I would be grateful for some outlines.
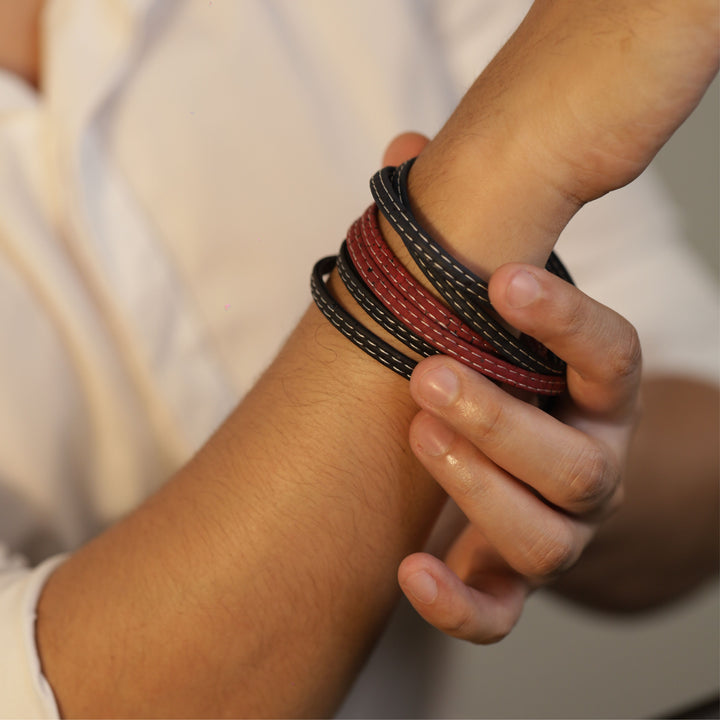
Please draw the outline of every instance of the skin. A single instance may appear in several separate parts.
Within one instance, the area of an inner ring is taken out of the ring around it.
[[[413,203],[440,240],[470,265],[492,277],[491,290],[498,311],[518,328],[528,327],[570,362],[571,395],[563,424],[549,417],[541,425],[550,447],[523,446],[523,457],[512,457],[501,427],[513,413],[524,423],[530,408],[481,379],[458,374],[461,390],[454,402],[440,407],[427,393],[437,358],[421,364],[410,386],[372,361],[337,334],[312,306],[258,384],[187,466],[136,511],[79,550],[49,578],[38,607],[37,637],[44,670],[66,716],[322,716],[333,712],[380,629],[396,597],[395,573],[428,558],[410,554],[422,545],[445,497],[409,449],[407,437],[424,465],[435,463],[439,483],[453,492],[475,525],[458,539],[447,562],[466,582],[483,575],[487,586],[476,596],[439,565],[434,566],[440,591],[435,602],[418,608],[449,632],[483,641],[502,637],[512,623],[529,585],[547,581],[576,559],[622,494],[618,465],[626,453],[636,408],[638,358],[635,336],[625,321],[538,270],[563,226],[582,203],[633,178],[696,103],[717,67],[715,3],[605,2],[602,9],[623,22],[610,25],[592,1],[539,2],[500,57],[478,81],[441,133],[423,152],[410,177]],[[447,452],[428,454],[438,417],[448,423],[495,407],[480,434],[459,422],[466,436],[453,435]],[[522,309],[511,301],[528,273],[537,280],[541,295]],[[566,87],[574,112],[556,104],[552,87]],[[647,80],[648,66],[669,54],[674,61]],[[503,523],[528,529],[520,542],[502,530]],[[388,153],[403,156],[417,139],[404,139]],[[497,501],[480,513],[478,499],[484,493]],[[605,353],[599,372],[587,349]],[[478,599],[489,606],[481,619],[473,610]],[[516,477],[533,484],[540,498],[517,483]],[[338,294],[359,317],[362,313],[338,290]],[[629,31],[637,26],[650,29],[639,37]],[[512,260],[532,265],[499,267]]]
[[[17,75],[30,85],[37,86],[39,82],[40,67],[39,19],[45,0],[24,0],[20,3],[15,0],[0,0],[0,67]]]

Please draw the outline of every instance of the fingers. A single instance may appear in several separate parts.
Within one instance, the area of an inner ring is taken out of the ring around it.
[[[391,165],[396,166],[413,157],[417,156],[429,142],[428,138],[420,133],[412,132],[406,132],[393,139],[385,151],[383,158],[383,166]]]
[[[398,571],[398,578],[403,591],[417,612],[428,622],[440,630],[452,636],[480,644],[487,644],[499,641],[509,633],[519,619],[529,587],[522,577],[510,572],[485,572],[476,587],[468,586],[439,559],[424,553],[418,553],[408,557],[402,562]]]
[[[636,403],[641,367],[640,343],[634,328],[621,316],[545,270],[526,265],[508,264],[498,269],[492,277],[489,286],[490,298],[495,309],[514,327],[541,342],[568,363],[568,388],[574,402],[581,410],[615,416],[632,411]]]
[[[501,267],[491,278],[490,296],[496,310],[516,328],[540,340],[568,363],[568,407],[564,422],[509,394],[492,382],[447,357],[437,356],[422,361],[414,371],[410,384],[411,394],[421,408],[410,427],[410,443],[414,453],[454,500],[472,526],[506,563],[529,583],[543,583],[574,564],[594,534],[598,522],[618,506],[622,494],[620,466],[635,415],[640,374],[640,352],[636,332],[623,318],[545,270],[516,264]],[[407,558],[400,575],[406,593],[420,614],[439,628],[459,637],[491,637],[490,625],[501,633],[508,630],[507,601],[498,610],[497,595],[482,590],[496,575],[479,565],[480,573],[467,587],[466,571],[454,567],[453,548],[447,559],[448,566],[425,556]],[[490,613],[487,626],[476,613]]]
[[[612,509],[617,502],[621,470],[609,446],[594,437],[564,423],[533,406],[509,394],[487,379],[449,358],[435,356],[420,363],[412,376],[410,388],[413,399],[427,411],[415,417],[410,430],[411,446],[419,458],[459,504],[457,494],[467,503],[471,494],[491,492],[498,502],[502,492],[509,510],[513,501],[535,506],[539,502],[526,486],[530,486],[546,500],[567,512],[577,516],[596,516]],[[521,485],[513,478],[523,479]]]
[[[469,520],[515,571],[539,582],[545,582],[571,567],[578,558],[592,535],[592,526],[574,518],[545,503],[528,485],[519,481],[490,460],[465,438],[451,431],[451,435],[442,436],[449,430],[441,421],[422,411],[414,421],[411,430],[411,446],[417,457],[454,500]],[[449,438],[450,444],[440,449]]]

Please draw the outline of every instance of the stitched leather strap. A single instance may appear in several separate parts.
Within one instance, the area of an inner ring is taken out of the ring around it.
[[[516,337],[492,315],[486,283],[450,255],[419,225],[410,208],[407,192],[407,178],[414,159],[397,168],[384,168],[371,178],[371,191],[376,202],[351,227],[338,255],[324,258],[313,267],[311,287],[314,300],[331,324],[363,351],[396,373],[409,379],[417,362],[380,338],[340,306],[329,291],[324,279],[336,266],[341,279],[352,296],[369,316],[412,351],[424,357],[441,352],[496,380],[547,397],[560,394],[565,388],[565,364],[537,341],[527,336]],[[393,254],[379,230],[377,215],[378,207],[401,238],[412,258],[447,305],[440,302],[415,279]],[[547,263],[547,269],[570,283],[571,278],[558,258],[553,253]]]
[[[461,319],[475,331],[490,341],[497,352],[508,361],[520,367],[534,372],[564,375],[565,364],[540,344],[527,336],[515,337],[489,313],[490,306],[486,283],[446,252],[420,225],[410,209],[407,194],[407,178],[414,159],[397,168],[386,167],[374,175],[370,183],[371,191],[380,210],[400,237],[414,261],[446,302]],[[557,257],[553,256],[548,264],[548,270],[571,282],[569,275]]]
[[[364,352],[375,359],[383,365],[409,380],[413,370],[417,363],[413,360],[391,346],[365,327],[341,307],[333,297],[325,284],[324,277],[332,271],[336,264],[336,256],[330,256],[320,260],[315,264],[311,277],[311,290],[313,298],[318,307],[332,325]]]
[[[562,376],[535,373],[518,367],[496,356],[492,345],[465,325],[418,283],[400,263],[387,245],[379,230],[375,206],[371,206],[353,225],[341,250],[338,265],[341,277],[356,300],[385,329],[421,355],[426,356],[439,352],[452,357],[491,378],[518,388],[541,394],[560,394],[566,385]],[[346,267],[351,259],[354,268]]]
[[[437,354],[436,349],[429,343],[405,324],[389,309],[382,303],[371,287],[365,282],[348,252],[347,242],[343,242],[337,257],[337,267],[339,276],[354,299],[370,317],[407,347],[424,357]]]
[[[368,265],[368,272],[372,269],[386,279],[399,295],[429,318],[433,322],[441,326],[451,333],[476,346],[489,351],[493,351],[493,345],[489,340],[474,331],[422,286],[415,279],[401,263],[388,246],[379,229],[377,214],[377,208],[374,204],[368,208],[360,219],[354,223],[348,234],[347,241],[351,256],[365,280],[364,266]],[[400,303],[391,305],[393,312],[402,314],[404,305]],[[390,290],[382,297],[392,303],[395,294]]]

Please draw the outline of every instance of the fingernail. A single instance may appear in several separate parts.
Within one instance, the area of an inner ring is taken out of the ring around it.
[[[512,277],[506,290],[506,298],[509,305],[515,308],[523,308],[528,306],[540,297],[541,289],[536,277],[529,272],[524,270],[520,270]]]
[[[455,437],[454,431],[438,420],[421,422],[416,431],[417,435],[417,444],[421,452],[427,455],[434,457],[439,456],[447,452]]]
[[[457,398],[459,391],[459,384],[458,379],[454,372],[446,367],[440,367],[429,371],[422,376],[420,382],[420,393],[423,399],[432,404],[438,406],[445,406],[450,404]]]
[[[436,600],[438,593],[437,585],[434,579],[425,571],[419,571],[408,577],[404,584],[405,590],[411,594],[415,599],[424,604],[431,604]]]

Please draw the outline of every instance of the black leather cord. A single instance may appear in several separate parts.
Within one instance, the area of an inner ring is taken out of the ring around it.
[[[358,274],[348,253],[346,242],[343,242],[337,260],[337,268],[341,279],[354,299],[370,317],[374,319],[382,327],[408,347],[425,358],[438,353],[436,349],[407,327],[399,320],[380,302],[372,291]]]
[[[534,372],[564,375],[565,363],[534,340],[526,336],[515,337],[489,313],[490,303],[486,283],[446,252],[422,227],[410,209],[407,191],[407,178],[413,163],[414,158],[397,168],[387,167],[375,174],[370,182],[371,192],[380,210],[400,237],[414,261],[453,311],[477,332],[483,335],[493,346],[500,356],[520,367]],[[549,270],[567,281],[572,282],[571,278],[558,258],[553,253],[547,265]]]
[[[311,277],[311,288],[312,296],[319,309],[336,329],[363,351],[394,372],[409,380],[413,370],[417,362],[394,348],[365,327],[339,305],[328,290],[323,277],[329,274],[336,267],[336,256],[330,256],[320,260],[315,264]]]

